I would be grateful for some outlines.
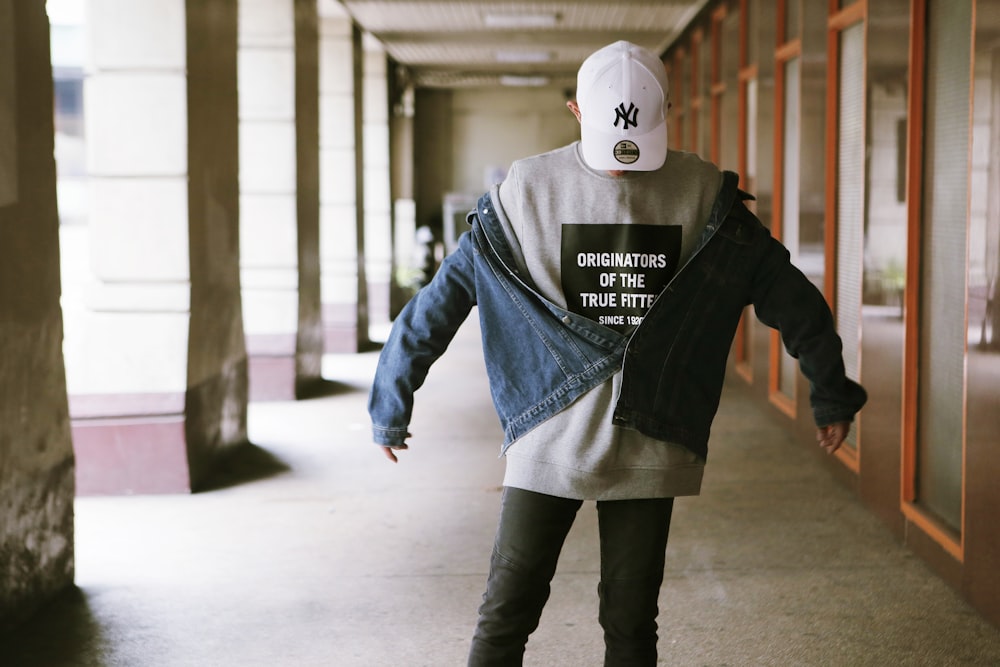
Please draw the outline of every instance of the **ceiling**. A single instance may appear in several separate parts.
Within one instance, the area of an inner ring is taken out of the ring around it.
[[[621,1],[536,2],[369,0],[320,0],[332,12],[345,10],[362,29],[381,42],[390,57],[405,66],[415,87],[450,88],[498,85],[533,85],[572,88],[575,84],[575,72],[586,56],[605,45],[624,38],[660,54],[672,43],[708,0],[662,0],[657,2]]]

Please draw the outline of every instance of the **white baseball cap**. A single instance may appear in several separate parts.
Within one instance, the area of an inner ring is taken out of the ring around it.
[[[652,171],[660,168],[666,160],[668,137],[666,122],[668,83],[663,63],[660,59],[645,49],[626,41],[618,41],[595,52],[585,60],[578,71],[577,84],[577,103],[580,109],[582,154],[587,164],[596,170],[619,170]]]

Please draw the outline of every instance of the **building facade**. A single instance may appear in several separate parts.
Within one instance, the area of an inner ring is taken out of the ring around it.
[[[756,212],[790,251],[795,262],[825,294],[835,314],[849,375],[867,386],[871,398],[831,468],[893,532],[994,623],[1000,622],[1000,532],[993,517],[1000,504],[996,475],[1000,470],[1000,285],[996,271],[1000,260],[1000,58],[1000,3],[987,0],[956,3],[933,0],[833,0],[829,2],[744,0],[710,3],[664,57],[673,83],[673,146],[698,153],[740,174],[743,187],[756,196]],[[733,353],[734,369],[792,430],[811,431],[807,384],[781,345],[779,333],[764,328],[747,312]]]

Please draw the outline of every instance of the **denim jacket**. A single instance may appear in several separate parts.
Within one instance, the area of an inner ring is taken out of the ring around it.
[[[538,293],[529,276],[521,274],[487,192],[467,218],[472,228],[460,237],[457,249],[446,258],[431,283],[418,292],[397,317],[379,360],[369,400],[375,444],[390,446],[404,443],[416,392],[473,307],[478,306],[485,360],[492,398],[504,432],[503,448],[621,370],[623,380],[614,413],[614,423],[660,440],[682,445],[706,460],[710,428],[720,401],[729,350],[744,306],[752,304],[759,320],[780,332],[786,349],[797,359],[810,385],[810,401],[817,426],[851,420],[867,399],[863,388],[845,376],[841,343],[825,298],[791,262],[787,251],[746,207],[734,173],[725,171],[721,190],[694,253],[658,296],[637,328],[625,335],[558,306]]]

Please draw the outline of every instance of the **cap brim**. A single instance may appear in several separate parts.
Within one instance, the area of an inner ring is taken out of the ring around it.
[[[611,171],[653,171],[658,169],[664,164],[667,152],[668,136],[665,120],[651,131],[643,135],[629,135],[610,133],[590,127],[585,123],[581,123],[581,136],[582,154],[587,165],[596,170]]]

